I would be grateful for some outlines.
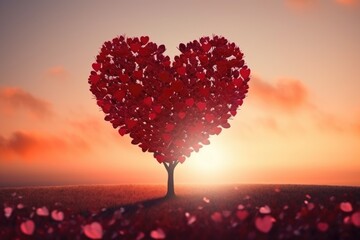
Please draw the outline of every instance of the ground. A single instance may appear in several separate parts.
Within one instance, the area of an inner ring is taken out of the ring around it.
[[[171,199],[163,199],[167,187],[156,185],[97,185],[88,186],[38,187],[16,188],[0,188],[0,203],[3,209],[0,213],[0,239],[165,239],[329,239],[360,239],[360,188],[354,187],[281,185],[230,185],[208,186],[176,185],[177,198]]]

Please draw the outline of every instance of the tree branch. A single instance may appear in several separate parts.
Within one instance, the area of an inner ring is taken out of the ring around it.
[[[169,171],[169,167],[164,161],[163,163],[167,171]]]

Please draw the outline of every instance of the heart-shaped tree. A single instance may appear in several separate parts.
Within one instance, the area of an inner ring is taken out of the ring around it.
[[[237,46],[224,38],[217,36],[201,38],[188,43],[179,45],[180,55],[175,57],[172,63],[169,57],[163,55],[165,48],[164,44],[159,46],[149,41],[149,37],[131,38],[120,36],[104,43],[92,66],[92,70],[88,80],[91,92],[95,95],[97,103],[105,114],[105,120],[110,121],[113,127],[117,129],[120,135],[129,134],[132,139],[132,144],[139,145],[143,152],[151,152],[159,163],[163,163],[168,173],[168,184],[167,197],[175,197],[174,186],[174,169],[179,162],[183,163],[192,151],[197,151],[204,145],[209,144],[209,135],[219,134],[223,128],[230,128],[229,118],[236,115],[237,110],[242,104],[248,89],[250,70],[244,63],[243,54]]]

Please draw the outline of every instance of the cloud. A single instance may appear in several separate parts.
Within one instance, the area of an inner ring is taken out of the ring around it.
[[[293,10],[300,11],[304,11],[312,9],[316,7],[318,3],[318,0],[285,0],[285,2],[286,6]]]
[[[290,9],[298,12],[302,12],[310,10],[317,8],[319,4],[319,0],[283,0],[285,1],[285,5]],[[360,2],[360,0],[333,0],[333,3],[344,6],[350,7],[358,5]]]
[[[54,66],[47,69],[45,73],[46,77],[58,80],[67,80],[69,76],[69,72],[62,66]]]
[[[305,85],[298,80],[289,78],[283,79],[279,79],[275,84],[271,84],[255,76],[250,82],[250,97],[255,101],[259,103],[264,106],[278,109],[286,111],[294,111],[300,109],[308,104],[308,91]]]
[[[354,123],[352,127],[353,127],[353,129],[354,133],[360,137],[360,119],[355,123]]]
[[[261,115],[257,117],[255,121],[256,125],[272,131],[280,132],[289,128],[297,129],[303,131],[303,124],[310,123],[312,127],[320,131],[324,132],[340,134],[350,134],[360,137],[360,117],[356,117],[349,119],[349,117],[341,116],[327,112],[320,108],[311,98],[307,86],[299,80],[291,78],[287,78],[279,79],[273,83],[268,82],[256,76],[250,80],[249,103],[258,104],[261,108]],[[280,111],[280,114],[274,114],[274,111]],[[301,119],[301,123],[297,121]],[[295,115],[294,113],[300,113]]]
[[[14,131],[9,138],[0,135],[0,158],[4,160],[5,159],[11,159],[20,157],[22,159],[33,159],[37,157],[46,156],[50,154],[58,153],[65,154],[63,153],[70,150],[73,152],[79,151],[88,150],[89,147],[87,143],[76,137],[72,136],[68,136],[68,138],[63,138],[51,135],[42,134],[31,132]]]
[[[121,147],[127,148],[130,143],[127,139],[122,137],[110,126],[105,122],[103,122],[99,118],[92,116],[83,116],[76,119],[66,120],[62,123],[57,132],[53,133],[47,132],[40,132],[35,130],[27,131],[14,130],[10,135],[5,136],[0,134],[0,161],[8,161],[16,159],[25,160],[44,159],[51,159],[55,156],[60,156],[65,159],[67,154],[71,157],[89,154],[96,154],[97,149],[114,144]]]
[[[353,6],[359,4],[359,0],[335,0],[335,2],[341,5],[346,6]]]
[[[15,111],[22,109],[28,111],[32,115],[36,117],[41,118],[47,117],[52,115],[51,104],[48,102],[35,96],[28,92],[20,88],[12,87],[0,87],[0,112],[4,114],[11,114]]]

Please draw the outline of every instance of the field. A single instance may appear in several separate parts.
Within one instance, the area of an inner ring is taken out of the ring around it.
[[[204,186],[176,185],[177,198],[171,199],[162,199],[166,191],[165,186],[153,185],[96,185],[94,186],[34,187],[20,188],[0,188],[0,202],[3,209],[0,213],[0,239],[157,239],[360,239],[360,188],[351,187],[282,185],[238,185]]]

